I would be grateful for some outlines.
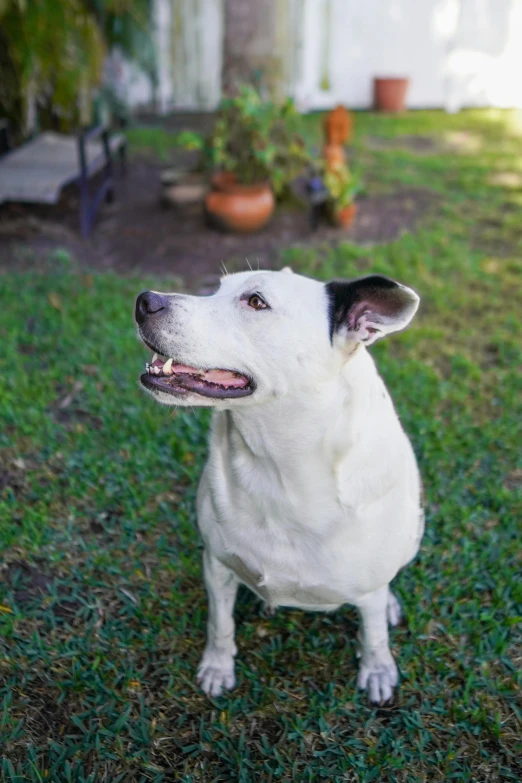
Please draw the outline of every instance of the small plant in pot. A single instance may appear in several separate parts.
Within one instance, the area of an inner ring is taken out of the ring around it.
[[[333,224],[339,227],[348,228],[356,216],[357,208],[355,197],[362,189],[361,181],[358,175],[353,173],[346,164],[341,164],[332,169],[327,169],[323,175],[324,183],[328,191],[327,212]]]
[[[252,232],[260,229],[268,222],[275,208],[275,199],[282,196],[294,178],[302,171],[309,161],[304,142],[295,131],[295,121],[298,116],[290,100],[280,106],[264,101],[253,88],[244,85],[237,96],[222,101],[212,134],[206,140],[194,134],[183,134],[179,139],[186,147],[198,145],[203,154],[203,164],[211,173],[212,190],[206,198],[206,210],[214,225],[238,232]]]

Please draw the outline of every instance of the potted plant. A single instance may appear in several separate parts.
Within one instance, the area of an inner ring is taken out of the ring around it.
[[[290,100],[280,106],[263,100],[252,87],[243,86],[236,97],[225,99],[220,106],[212,134],[207,139],[194,134],[181,134],[178,140],[186,147],[202,149],[204,167],[210,172],[212,189],[205,201],[207,213],[216,226],[240,232],[252,232],[260,229],[268,222],[274,210],[276,198],[282,196],[292,181],[303,169],[309,161],[304,142],[295,129],[295,121],[298,116]]]
[[[349,169],[347,165],[343,163],[334,168],[327,168],[323,175],[324,183],[328,191],[327,209],[331,220],[338,227],[348,228],[354,220],[357,210],[357,206],[355,203],[355,197],[362,189],[360,178]]]

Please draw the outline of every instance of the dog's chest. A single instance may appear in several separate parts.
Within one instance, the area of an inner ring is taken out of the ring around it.
[[[334,502],[314,503],[313,499],[304,497],[302,506],[281,502],[276,509],[265,501],[257,506],[252,500],[249,510],[236,503],[236,512],[231,522],[229,516],[219,525],[220,559],[234,571],[241,580],[271,606],[283,605],[314,609],[331,609],[349,600],[353,579],[356,575],[349,565],[346,554],[347,545],[346,536],[340,535],[340,511]],[[316,521],[313,527],[306,524],[311,517]],[[323,524],[316,523],[322,516]]]
[[[347,600],[346,591],[341,588],[336,589],[335,585],[338,581],[334,573],[334,560],[328,552],[316,546],[314,557],[306,551],[283,544],[278,548],[273,546],[273,542],[261,541],[262,537],[254,535],[249,543],[235,539],[236,552],[228,548],[222,554],[222,560],[235,572],[239,579],[271,606],[283,605],[314,609],[326,609],[338,606]],[[257,540],[257,546],[251,545]]]
[[[199,508],[199,523],[207,545],[219,559],[234,571],[239,579],[270,604],[313,609],[330,609],[357,598],[389,581],[404,563],[404,552],[412,527],[418,527],[418,506],[407,498],[406,485],[399,475],[397,465],[407,460],[409,452],[403,449],[393,461],[386,461],[381,450],[367,458],[361,448],[348,450],[349,434],[344,436],[339,458],[331,442],[327,458],[321,441],[307,449],[300,439],[300,448],[288,454],[278,447],[254,454],[256,443],[245,446],[238,433],[223,426],[216,430],[205,475]]]

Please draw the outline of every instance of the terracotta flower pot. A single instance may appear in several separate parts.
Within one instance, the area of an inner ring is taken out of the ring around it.
[[[406,96],[409,85],[409,78],[374,78],[374,105],[376,110],[385,112],[398,113],[405,110],[405,104]]]
[[[206,197],[205,202],[207,213],[214,224],[223,229],[243,233],[250,233],[260,230],[269,220],[275,208],[275,198],[268,183],[262,183],[254,185],[239,185],[233,173],[224,172],[213,177],[212,184],[213,189]]]
[[[328,145],[342,145],[346,143],[351,136],[352,120],[350,115],[344,106],[340,105],[327,114],[324,122],[325,136]]]
[[[355,218],[357,211],[357,204],[351,204],[351,205],[335,211],[334,216],[334,223],[339,227],[347,229],[353,222]]]

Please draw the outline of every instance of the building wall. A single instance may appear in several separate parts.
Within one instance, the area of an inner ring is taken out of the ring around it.
[[[372,102],[372,80],[374,76],[410,76],[411,82],[408,103],[412,108],[437,107],[457,109],[463,106],[522,106],[522,82],[517,76],[522,70],[522,0],[370,0],[293,0],[300,5],[305,21],[304,41],[302,47],[302,78],[294,83],[294,96],[305,106],[316,108],[342,102],[354,108],[369,108]]]
[[[374,76],[409,76],[411,81],[408,103],[411,108],[442,107],[453,111],[465,106],[522,107],[522,0],[155,0],[154,31],[157,43],[159,74],[157,97],[160,110],[181,109],[213,109],[219,102],[223,86],[230,88],[242,81],[259,81],[272,96],[291,94],[302,109],[328,108],[340,102],[354,108],[370,108],[372,103],[372,80]],[[152,91],[134,71],[134,86],[128,90],[133,105],[150,102]]]

